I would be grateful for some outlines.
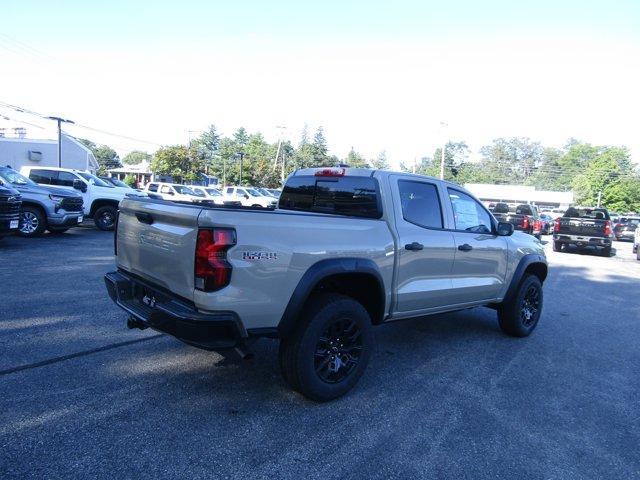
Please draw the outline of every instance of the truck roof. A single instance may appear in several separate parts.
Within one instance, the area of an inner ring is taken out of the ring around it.
[[[323,171],[332,171],[336,173],[336,176],[359,176],[363,177],[376,175],[379,176],[386,176],[396,174],[407,176],[413,176],[417,178],[441,182],[445,184],[459,189],[463,188],[461,185],[434,177],[406,172],[402,172],[390,170],[367,168],[361,168],[338,166],[333,167],[319,167],[299,169],[293,172],[290,176],[313,176]]]

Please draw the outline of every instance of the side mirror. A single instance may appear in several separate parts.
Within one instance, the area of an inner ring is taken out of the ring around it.
[[[172,191],[168,191],[167,194],[172,196],[176,194]]]
[[[87,191],[87,184],[78,179],[74,179],[76,180],[73,180],[73,187],[74,189],[79,190],[84,193]]]
[[[511,223],[503,222],[499,222],[497,228],[497,235],[500,236],[510,236],[512,235],[514,231],[514,227]]]
[[[249,195],[248,194],[244,194],[244,198],[247,199],[249,199]]]

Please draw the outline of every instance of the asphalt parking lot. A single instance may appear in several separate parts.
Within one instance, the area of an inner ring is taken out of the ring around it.
[[[151,331],[126,330],[126,317],[107,297],[101,275],[113,268],[112,235],[85,227],[57,236],[34,239],[4,238],[0,244],[0,478],[356,478],[640,478],[640,263],[631,255],[631,244],[615,242],[616,255],[610,258],[573,253],[554,253],[547,244],[550,274],[545,286],[545,305],[542,320],[530,339],[514,339],[500,333],[493,310],[482,308],[376,328],[377,347],[368,371],[352,393],[329,404],[315,404],[288,390],[277,367],[277,342],[263,339],[254,347],[255,359],[236,364],[223,361],[219,355],[196,349]]]

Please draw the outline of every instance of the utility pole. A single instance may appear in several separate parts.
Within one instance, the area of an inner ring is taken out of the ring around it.
[[[448,125],[444,122],[440,122],[440,124],[442,131],[442,143],[441,152],[440,175],[440,179],[444,179],[445,156],[446,144],[446,139],[445,130]]]
[[[282,144],[283,132],[286,128],[286,126],[283,126],[280,125],[275,127],[279,130],[279,135],[277,149],[273,164],[273,171],[275,172],[277,165],[278,158],[280,153]]]
[[[287,151],[283,150],[282,155],[282,164],[281,177],[281,181],[282,185],[284,185],[285,177],[285,172],[286,156],[286,152]]]
[[[60,117],[52,116],[48,116],[47,119],[53,120],[57,122],[58,142],[58,167],[62,167],[61,160],[61,144],[62,136],[61,127],[61,123],[65,123],[74,124],[73,120],[64,119]]]
[[[239,186],[242,186],[243,178],[242,180],[243,168],[243,159],[245,155],[245,153],[241,151],[237,152],[236,155],[240,157],[239,170],[240,177],[239,180]]]

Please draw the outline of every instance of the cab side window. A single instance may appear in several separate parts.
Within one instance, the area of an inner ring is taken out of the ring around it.
[[[158,188],[158,185],[156,184],[149,184],[148,189],[149,191],[153,192],[157,192]]]
[[[489,213],[475,199],[464,193],[454,189],[449,188],[448,191],[453,210],[456,230],[466,231],[476,233],[492,233],[492,222]]]
[[[68,172],[60,171],[58,174],[57,179],[51,184],[61,186],[73,187],[73,182],[78,178],[73,174]]]
[[[399,180],[398,185],[400,194],[403,217],[406,221],[422,227],[442,229],[443,225],[442,211],[437,188],[434,184],[410,180]]]
[[[173,192],[170,186],[166,185],[163,185],[161,188],[160,193],[167,194],[172,194]]]
[[[57,178],[57,171],[48,170],[34,169],[29,172],[29,178],[35,182],[41,184],[45,184],[49,185],[54,184]]]

